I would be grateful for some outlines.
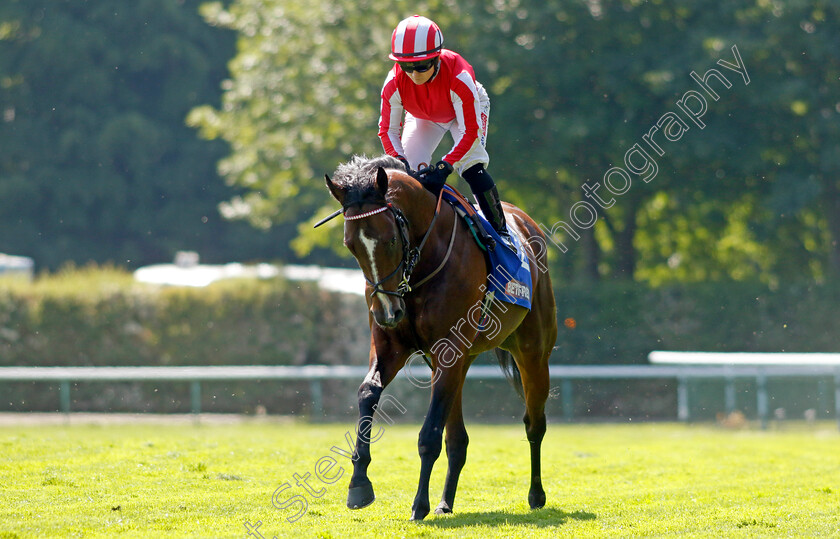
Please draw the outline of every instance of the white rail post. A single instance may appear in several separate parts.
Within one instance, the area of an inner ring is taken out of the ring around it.
[[[568,378],[564,378],[561,382],[562,405],[564,421],[572,422],[574,418],[574,406],[573,385],[572,380]]]
[[[762,429],[766,429],[768,422],[768,409],[767,378],[764,369],[760,369],[756,377],[757,395],[757,409]]]
[[[312,379],[310,382],[310,388],[313,406],[312,411],[312,418],[318,420],[323,420],[325,414],[323,404],[323,391],[321,379]]]
[[[201,382],[198,380],[192,380],[190,384],[191,390],[191,413],[197,416],[201,413]]]
[[[838,429],[840,429],[840,367],[836,367],[835,370],[834,381],[835,379],[835,417],[838,425]]]
[[[688,422],[690,418],[689,393],[688,378],[684,376],[678,376],[677,397],[678,419],[683,422]]]
[[[71,386],[69,380],[61,380],[59,384],[59,390],[60,404],[61,412],[66,415],[70,413],[71,402],[70,391]]]
[[[724,368],[726,372],[725,381],[725,391],[724,395],[725,399],[725,410],[727,414],[731,414],[736,410],[737,404],[737,397],[735,383],[736,385],[736,380],[733,374],[731,374],[732,368],[727,364]]]

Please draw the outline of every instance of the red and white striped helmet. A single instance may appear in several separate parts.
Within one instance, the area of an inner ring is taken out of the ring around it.
[[[402,20],[392,34],[390,59],[396,61],[411,62],[425,60],[439,56],[443,43],[443,35],[437,24],[425,17],[417,15]]]

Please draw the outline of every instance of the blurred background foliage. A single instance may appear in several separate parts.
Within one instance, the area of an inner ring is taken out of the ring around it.
[[[758,281],[773,287],[789,281],[826,282],[840,272],[840,4],[826,0],[700,0],[690,3],[630,0],[426,0],[422,1],[314,0],[305,4],[286,0],[115,0],[108,2],[6,0],[0,8],[0,251],[32,256],[40,267],[55,269],[66,262],[108,262],[129,267],[169,260],[179,249],[199,250],[204,260],[263,259],[353,266],[340,244],[339,219],[314,232],[310,224],[334,208],[321,178],[354,153],[380,154],[376,123],[391,31],[399,20],[417,11],[435,19],[442,26],[447,46],[465,55],[492,97],[489,143],[492,170],[504,197],[522,206],[547,228],[568,219],[571,206],[585,197],[581,185],[598,183],[666,112],[680,113],[676,103],[686,91],[700,89],[690,75],[718,68],[733,85],[728,89],[712,81],[721,99],[708,101],[703,130],[693,124],[678,142],[664,142],[656,177],[646,184],[639,179],[576,240],[565,237],[568,252],[549,249],[558,284],[585,283],[609,279],[642,281],[656,286],[673,281]],[[734,62],[731,46],[737,46],[751,82],[715,62]]]
[[[171,259],[178,249],[197,249],[208,262],[282,253],[273,246],[289,239],[280,229],[263,234],[242,223],[225,222],[216,208],[219,202],[237,193],[220,179],[215,165],[228,151],[225,143],[200,140],[183,120],[192,107],[219,100],[221,82],[227,75],[226,63],[235,52],[235,33],[209,27],[198,14],[198,0],[120,0],[104,3],[96,2],[11,0],[0,3],[0,232],[0,252],[31,256],[40,268],[56,269],[66,262],[109,261],[127,268]]]
[[[711,79],[721,99],[709,100],[704,129],[693,125],[678,142],[664,143],[664,156],[653,155],[660,171],[650,183],[638,181],[576,241],[566,238],[569,251],[552,250],[553,262],[565,282],[588,282],[611,278],[648,281],[759,280],[774,285],[785,279],[825,280],[838,272],[838,134],[839,6],[831,2],[701,1],[689,3],[625,1],[536,1],[383,3],[315,2],[312,9],[295,8],[285,1],[237,0],[227,10],[219,3],[204,6],[209,22],[238,31],[238,53],[231,67],[231,81],[220,108],[199,107],[189,117],[206,138],[227,140],[233,148],[221,167],[228,180],[250,192],[236,203],[239,213],[257,222],[298,223],[299,236],[292,245],[301,255],[328,244],[341,253],[339,232],[310,231],[312,220],[334,208],[318,179],[350,153],[376,153],[377,93],[389,64],[384,58],[392,26],[410,11],[427,14],[443,27],[447,46],[466,55],[493,99],[488,143],[492,169],[506,197],[525,208],[548,228],[567,217],[573,204],[584,199],[581,184],[599,182],[610,167],[623,164],[623,156],[666,112],[681,112],[676,103],[687,90],[701,90],[689,73],[718,68],[733,85],[728,89]],[[749,85],[736,73],[718,66],[718,60],[736,63],[731,46],[737,46],[750,79]],[[278,38],[288,50],[277,50]]]

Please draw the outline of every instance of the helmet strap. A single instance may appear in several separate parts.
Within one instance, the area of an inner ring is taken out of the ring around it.
[[[434,66],[434,71],[428,82],[431,82],[437,75],[440,69],[440,56],[436,56]]]

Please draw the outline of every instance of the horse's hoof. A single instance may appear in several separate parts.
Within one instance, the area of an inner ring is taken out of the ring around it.
[[[415,521],[421,521],[427,516],[429,512],[429,508],[416,508],[412,510],[412,514],[410,520]]]
[[[347,502],[347,507],[350,509],[360,509],[366,507],[375,501],[375,497],[371,482],[368,482],[359,486],[349,488]]]
[[[529,504],[531,509],[539,509],[545,506],[546,500],[546,496],[544,491],[541,490],[536,492],[530,492],[528,498]]]
[[[444,514],[448,514],[452,513],[452,509],[446,502],[442,501],[440,503],[435,510],[435,514],[438,515]]]

